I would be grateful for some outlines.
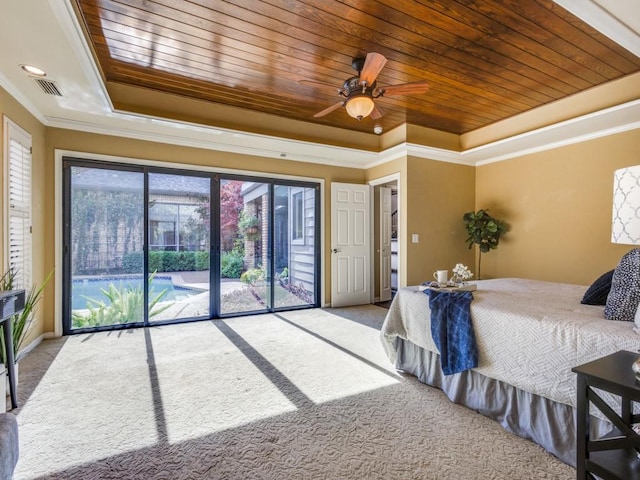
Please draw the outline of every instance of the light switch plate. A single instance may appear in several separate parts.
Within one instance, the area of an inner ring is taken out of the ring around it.
[[[419,234],[412,234],[412,243],[419,243]]]

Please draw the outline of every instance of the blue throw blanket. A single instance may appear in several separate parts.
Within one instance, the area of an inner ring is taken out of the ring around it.
[[[442,370],[445,375],[457,373],[478,366],[478,351],[474,332],[471,320],[470,306],[473,296],[470,291],[456,292],[439,291],[427,289],[423,291],[429,296],[429,305],[431,312],[431,331],[434,342],[439,350]]]

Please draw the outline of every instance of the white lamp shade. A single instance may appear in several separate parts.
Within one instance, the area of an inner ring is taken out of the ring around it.
[[[374,102],[369,96],[365,95],[359,95],[350,98],[347,103],[346,106],[347,113],[354,118],[360,120],[363,118],[368,116],[373,110],[374,106]]]
[[[614,176],[612,228],[611,242],[620,244],[640,245],[640,165],[621,169],[615,171]]]

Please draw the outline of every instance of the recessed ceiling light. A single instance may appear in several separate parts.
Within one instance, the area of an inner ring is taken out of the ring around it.
[[[23,64],[19,66],[26,72],[31,75],[43,77],[46,76],[46,72],[39,68],[31,65]]]

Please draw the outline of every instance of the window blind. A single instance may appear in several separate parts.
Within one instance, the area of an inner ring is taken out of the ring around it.
[[[5,117],[5,132],[6,136],[5,151],[6,205],[7,205],[5,231],[6,259],[7,265],[16,274],[14,287],[28,289],[32,282],[32,266],[31,193],[32,169],[31,136]]]

